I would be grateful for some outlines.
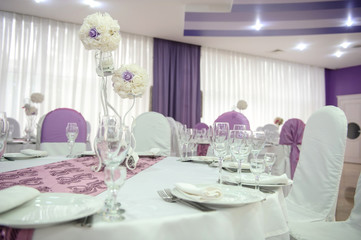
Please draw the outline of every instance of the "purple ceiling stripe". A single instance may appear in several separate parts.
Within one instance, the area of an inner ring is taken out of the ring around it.
[[[331,19],[335,18],[346,19],[348,16],[348,12],[343,9],[333,9],[329,10],[309,11],[301,11],[279,12],[268,12],[262,13],[261,17],[261,21],[265,22],[270,21],[305,20],[322,19]],[[256,15],[250,12],[242,13],[202,13],[198,12],[196,13],[185,13],[185,21],[201,21],[208,22],[206,21],[215,22],[241,21],[255,21]],[[352,18],[361,17],[361,8],[354,8],[350,11]]]
[[[281,36],[304,35],[314,35],[329,34],[352,33],[356,33],[361,32],[361,26],[356,26],[348,28],[344,27],[324,28],[302,29],[294,29],[272,30],[253,31],[241,30],[184,30],[184,36],[196,36],[229,37],[235,37],[246,36],[250,37],[265,36]]]
[[[361,1],[351,0],[347,1],[338,1],[316,2],[305,2],[291,3],[257,4],[233,4],[231,12],[261,12],[261,13],[273,11],[279,12],[282,11],[304,11],[313,10],[336,9],[343,9],[359,7],[361,6]]]

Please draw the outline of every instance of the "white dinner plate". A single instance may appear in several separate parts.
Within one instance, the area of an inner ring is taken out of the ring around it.
[[[189,161],[201,163],[206,163],[208,164],[214,162],[218,162],[219,159],[217,157],[211,156],[191,156],[184,160],[185,161]]]
[[[225,168],[235,171],[239,170],[238,169],[238,163],[236,162],[224,161],[222,167]],[[248,163],[242,163],[242,170],[250,170],[250,164]],[[211,164],[211,166],[216,167],[218,167],[218,162],[214,162],[216,163]]]
[[[70,221],[94,214],[102,208],[103,202],[95,197],[81,194],[63,193],[42,193],[37,197],[26,203],[14,209],[8,211],[0,215],[0,225],[3,225],[16,228],[37,228],[44,227],[55,224]]]
[[[218,207],[235,207],[257,202],[264,200],[266,195],[264,193],[248,188],[242,188],[238,186],[223,185],[215,184],[207,184],[209,185],[201,184],[195,184],[195,186],[201,187],[210,186],[219,188],[222,192],[222,197],[218,199],[202,200],[197,200],[192,198],[188,196],[184,193],[176,188],[172,189],[172,194],[179,198],[189,201],[197,202]]]
[[[5,159],[12,160],[23,160],[36,158],[39,156],[32,156],[20,153],[7,153],[3,154],[3,156]]]
[[[81,153],[81,156],[85,157],[88,156],[96,156],[96,153],[93,151],[83,151],[85,152]]]

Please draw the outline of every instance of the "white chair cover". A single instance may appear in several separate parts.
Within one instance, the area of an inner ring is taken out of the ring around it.
[[[344,112],[339,108],[332,106],[326,106],[313,113],[307,122],[305,127],[299,161],[294,176],[292,188],[286,200],[290,222],[334,221],[340,180],[342,172],[347,130],[347,121]]]
[[[166,117],[168,121],[171,128],[171,135],[172,133],[171,142],[171,156],[180,156],[180,149],[179,142],[178,125],[175,120],[171,117]]]
[[[136,145],[135,152],[140,154],[145,152],[149,152],[153,148],[158,148],[160,154],[169,156],[171,152],[171,128],[168,121],[166,117],[159,113],[155,112],[145,112],[138,116],[135,120],[135,125],[133,131],[134,136],[136,141]]]
[[[354,206],[351,212],[350,216],[346,221],[330,222],[322,222],[300,223],[291,223],[290,227],[293,239],[304,240],[328,240],[333,239],[356,240],[361,240],[361,174],[358,180],[355,197],[354,198]]]
[[[279,141],[279,129],[277,125],[273,124],[267,124],[263,126],[262,131],[264,131],[266,135],[267,141],[271,143],[277,144]]]
[[[20,130],[20,126],[19,122],[15,119],[13,118],[9,118],[8,116],[7,120],[9,124],[9,126],[12,125],[14,126],[14,129],[12,135],[13,138],[19,138],[21,137]]]

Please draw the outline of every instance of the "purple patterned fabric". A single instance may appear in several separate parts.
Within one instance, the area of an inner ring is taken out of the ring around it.
[[[76,142],[86,143],[87,131],[87,126],[86,122],[81,113],[78,112],[72,109],[66,108],[59,108],[47,113],[42,123],[41,136],[40,142],[67,142],[66,131],[66,127],[68,122],[73,122],[77,123],[79,130],[78,136]]]
[[[291,179],[293,179],[294,174],[299,158],[300,151],[297,145],[302,144],[303,133],[304,131],[305,125],[303,121],[299,119],[294,118],[286,121],[283,126],[280,135],[280,139],[279,144],[286,145],[291,145],[290,157],[291,175]]]
[[[152,96],[152,110],[174,119],[189,127],[193,126],[200,121],[201,113],[200,69],[200,46],[177,42],[154,38],[154,45],[153,83]]]
[[[241,124],[246,125],[246,129],[249,130],[250,130],[250,125],[248,120],[246,116],[239,112],[235,111],[229,111],[231,112],[226,112],[219,116],[215,121],[216,122],[228,122],[229,124],[230,130],[232,130],[235,123],[236,124]]]

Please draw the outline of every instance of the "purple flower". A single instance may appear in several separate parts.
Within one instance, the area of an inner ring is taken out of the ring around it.
[[[122,78],[126,81],[131,81],[134,75],[132,72],[126,71],[122,73]]]
[[[94,38],[96,38],[99,34],[96,29],[97,28],[93,28],[91,29],[90,29],[89,33],[89,37]]]

